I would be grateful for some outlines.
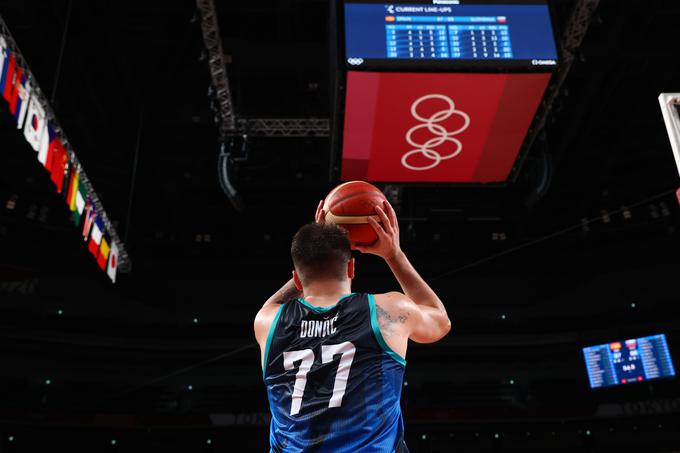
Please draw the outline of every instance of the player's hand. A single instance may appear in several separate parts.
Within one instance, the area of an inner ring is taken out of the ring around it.
[[[325,219],[325,214],[323,210],[323,208],[324,200],[320,200],[320,201],[317,207],[315,217],[315,222],[318,223],[323,223]]]
[[[381,221],[379,222],[372,216],[368,216],[368,222],[377,234],[378,238],[376,242],[370,245],[364,246],[355,245],[354,249],[358,250],[362,253],[368,253],[376,255],[388,260],[398,255],[401,251],[399,237],[399,227],[395,211],[387,201],[384,201],[382,207],[378,206],[375,207],[376,212]]]

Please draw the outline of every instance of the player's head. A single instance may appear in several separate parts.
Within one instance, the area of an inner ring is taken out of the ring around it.
[[[349,278],[353,278],[353,260],[351,256],[351,245],[346,231],[334,224],[322,223],[311,223],[300,228],[294,236],[291,245],[291,254],[295,270],[296,277],[300,284],[307,285],[311,282],[322,281],[344,281]]]

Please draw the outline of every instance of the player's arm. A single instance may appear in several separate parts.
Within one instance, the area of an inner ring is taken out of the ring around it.
[[[280,307],[280,305],[289,300],[297,298],[301,295],[301,291],[296,288],[293,279],[290,279],[264,303],[255,318],[254,328],[256,337],[259,343],[263,344],[266,340],[272,321]]]
[[[356,246],[358,250],[364,253],[372,253],[383,257],[394,274],[406,296],[398,297],[398,293],[392,293],[393,305],[399,311],[407,314],[405,321],[409,326],[409,338],[419,343],[429,343],[437,341],[446,335],[451,330],[451,324],[444,305],[436,294],[417,272],[401,249],[399,242],[399,228],[395,212],[388,202],[384,202],[384,209],[376,206],[376,211],[381,219],[380,223],[371,217],[367,217],[369,222],[378,235],[378,241],[370,246]]]
[[[300,296],[301,292],[296,288],[292,278],[267,300],[258,312],[254,321],[254,333],[261,350],[261,360],[262,362],[268,335],[274,319],[281,305],[287,301]]]

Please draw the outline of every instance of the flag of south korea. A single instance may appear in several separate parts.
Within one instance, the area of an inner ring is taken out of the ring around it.
[[[41,142],[43,138],[43,133],[46,123],[46,117],[45,110],[37,96],[32,96],[29,102],[26,120],[24,126],[24,136],[27,141],[37,153],[40,149]]]

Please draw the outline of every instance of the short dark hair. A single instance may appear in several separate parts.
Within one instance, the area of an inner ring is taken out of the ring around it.
[[[343,280],[347,275],[347,264],[351,258],[351,245],[346,231],[337,225],[325,223],[313,223],[302,226],[294,235],[291,246],[291,254],[294,265],[303,282],[320,279],[334,279]]]

